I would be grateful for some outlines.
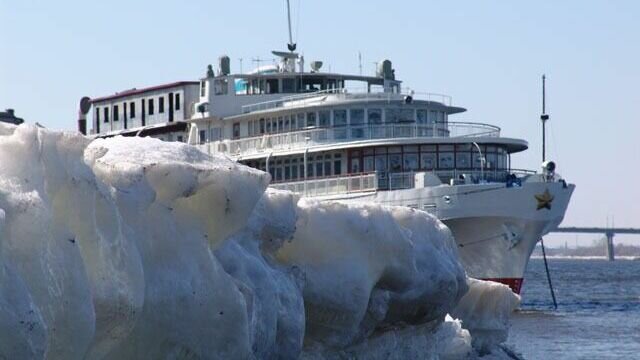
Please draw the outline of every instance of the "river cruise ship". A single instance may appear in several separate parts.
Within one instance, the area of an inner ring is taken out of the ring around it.
[[[456,115],[465,112],[464,108],[453,105],[451,97],[442,94],[422,93],[403,89],[389,60],[380,61],[375,75],[367,76],[322,72],[322,62],[312,62],[310,71],[305,70],[303,57],[291,51],[273,53],[281,59],[278,64],[261,67],[249,74],[230,74],[228,57],[221,57],[217,72],[210,69],[200,82],[199,99],[192,106],[188,142],[211,154],[223,154],[241,163],[267,172],[271,175],[273,188],[292,191],[307,197],[322,199],[406,206],[431,213],[447,225],[455,237],[461,259],[471,277],[503,282],[519,293],[528,259],[539,239],[562,222],[574,187],[556,174],[554,162],[545,162],[540,172],[516,169],[512,166],[511,155],[528,149],[528,141],[502,136],[500,127],[482,123],[455,121]]]

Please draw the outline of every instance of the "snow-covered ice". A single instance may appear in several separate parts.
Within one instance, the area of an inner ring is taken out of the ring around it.
[[[505,286],[468,279],[460,265],[451,233],[441,222],[424,212],[406,208],[305,200],[291,193],[267,190],[268,175],[220,157],[211,157],[188,145],[147,138],[121,138],[91,140],[75,134],[51,131],[26,125],[17,127],[0,124],[0,358],[41,359],[168,359],[201,358],[238,359],[300,358],[317,359],[348,358],[429,358],[460,359],[490,352],[506,339],[509,315],[519,300]]]

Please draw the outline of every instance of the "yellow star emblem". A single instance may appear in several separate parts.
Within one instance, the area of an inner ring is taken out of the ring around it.
[[[551,209],[551,204],[554,198],[554,196],[547,190],[549,189],[545,189],[544,193],[540,194],[534,195],[537,201],[537,210],[539,210],[545,208],[549,210]]]

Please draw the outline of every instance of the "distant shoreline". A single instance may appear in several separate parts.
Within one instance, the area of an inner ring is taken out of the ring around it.
[[[579,256],[557,255],[550,255],[546,257],[549,259],[573,260],[607,260],[607,256]],[[632,261],[636,260],[640,260],[640,256],[615,256],[615,260],[630,260]],[[543,259],[542,255],[532,255],[530,259]]]

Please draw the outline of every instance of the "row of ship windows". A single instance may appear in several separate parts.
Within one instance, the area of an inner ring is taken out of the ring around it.
[[[409,123],[425,124],[443,123],[447,121],[447,114],[443,111],[409,108],[371,108],[365,109],[361,108],[326,110],[289,114],[276,117],[267,117],[248,121],[248,137],[272,133],[286,132],[307,127],[340,127],[349,125],[354,126],[361,126],[367,124],[386,124]],[[233,127],[233,138],[241,138],[240,123],[235,123]]]
[[[449,170],[457,169],[464,170],[479,170],[482,162],[478,151],[472,144],[425,145],[386,146],[349,151],[348,164],[346,172],[350,174],[365,173],[377,171],[381,174],[420,171]],[[307,178],[317,178],[342,175],[342,153],[326,154],[312,155],[307,158]],[[274,182],[304,180],[304,157],[288,157],[288,158],[272,160],[269,165],[269,171]],[[504,147],[479,145],[485,159],[485,169],[509,169],[508,155]],[[247,165],[261,170],[266,171],[266,161],[248,161]]]
[[[127,102],[123,102],[122,107],[122,113],[125,120],[129,118],[132,119],[136,117],[136,102],[133,101],[128,104],[129,110],[127,114]],[[147,111],[148,115],[154,115],[155,111],[155,104],[153,98],[147,99]],[[165,113],[165,100],[164,96],[158,97],[158,113]],[[104,124],[110,122],[110,116],[109,107],[103,107],[102,109],[103,119]],[[119,121],[120,117],[119,105],[113,105],[113,121]],[[174,107],[175,111],[180,110],[180,93],[173,95],[175,96]],[[95,113],[95,118],[98,123],[100,120],[100,108],[96,106]],[[143,108],[145,99],[141,99],[141,103]],[[142,116],[145,117],[144,108]]]

